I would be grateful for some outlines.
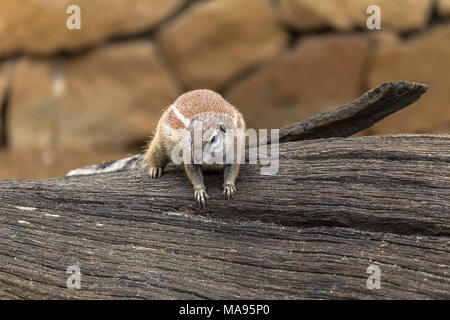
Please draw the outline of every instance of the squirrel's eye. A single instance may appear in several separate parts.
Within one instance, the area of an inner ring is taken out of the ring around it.
[[[216,138],[216,136],[213,136],[210,141],[211,143],[215,142]]]

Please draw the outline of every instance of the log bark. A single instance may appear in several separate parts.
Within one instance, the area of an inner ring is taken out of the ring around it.
[[[401,135],[343,139],[338,138],[293,142],[280,144],[280,166],[277,176],[259,175],[260,165],[244,165],[237,185],[238,193],[232,201],[223,200],[221,193],[221,175],[211,174],[206,176],[206,184],[211,198],[205,211],[196,208],[191,186],[180,169],[171,166],[160,180],[150,180],[143,166],[106,174],[64,177],[41,181],[0,181],[0,298],[144,298],[161,299],[184,298],[260,298],[264,299],[303,298],[353,298],[450,299],[450,152],[450,136]],[[81,290],[68,289],[66,268],[77,264],[81,271]],[[378,264],[381,271],[381,289],[367,289],[367,267]]]
[[[120,171],[90,175],[75,175],[40,181],[0,181],[0,298],[96,298],[171,299],[175,298],[216,299],[350,298],[361,299],[450,299],[450,136],[414,135],[380,136],[344,139],[331,137],[345,137],[364,129],[391,113],[415,101],[427,90],[425,85],[405,82],[383,84],[347,105],[280,130],[280,158],[278,174],[270,176],[260,175],[261,165],[244,165],[237,183],[238,193],[232,201],[223,200],[221,193],[222,176],[215,174],[206,175],[205,183],[211,197],[205,210],[198,209],[193,198],[192,187],[179,167],[169,166],[161,180],[150,180],[142,155],[136,155],[124,161]],[[67,289],[67,268],[76,265],[81,271],[81,289]],[[368,266],[380,267],[380,289],[368,289]],[[92,167],[76,170],[76,174],[89,173]],[[112,168],[106,163],[95,168]]]
[[[371,90],[352,102],[348,104],[327,112],[322,113],[304,121],[281,128],[279,141],[283,142],[324,138],[335,137],[346,137],[368,128],[385,117],[411,104],[420,98],[426,91],[428,87],[423,84],[405,81],[385,83]]]

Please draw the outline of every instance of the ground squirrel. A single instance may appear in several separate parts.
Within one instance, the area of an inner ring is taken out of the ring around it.
[[[203,89],[188,92],[180,96],[163,114],[158,123],[154,137],[151,141],[145,154],[145,159],[149,166],[148,173],[151,178],[159,178],[168,162],[181,154],[182,163],[176,163],[183,165],[187,175],[194,188],[194,196],[197,202],[201,207],[205,207],[208,196],[203,180],[202,171],[224,169],[224,194],[227,199],[231,199],[236,191],[235,180],[238,175],[245,148],[241,147],[244,138],[245,122],[240,112],[223,98],[220,94],[210,90]]]

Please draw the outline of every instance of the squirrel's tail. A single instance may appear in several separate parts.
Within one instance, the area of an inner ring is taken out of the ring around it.
[[[123,170],[134,169],[142,167],[145,165],[144,156],[143,154],[139,154],[130,157],[115,161],[106,162],[101,164],[88,166],[70,171],[66,176],[85,175],[96,174],[101,173],[114,172]]]

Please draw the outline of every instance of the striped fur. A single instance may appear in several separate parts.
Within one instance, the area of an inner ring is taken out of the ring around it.
[[[166,111],[163,116],[164,122],[171,126],[173,129],[187,128],[192,120],[200,114],[206,114],[210,113],[217,114],[219,113],[227,115],[233,119],[233,127],[242,129],[243,125],[242,115],[219,94],[213,91],[205,89],[201,89],[199,90],[194,90],[181,95]]]
[[[175,146],[179,145],[184,141],[186,133],[182,129],[187,129],[191,137],[194,137],[194,127],[198,127],[199,121],[202,125],[202,147],[208,142],[207,131],[211,129],[218,131],[222,125],[229,129],[237,129],[238,134],[244,135],[245,123],[240,112],[223,98],[219,93],[206,89],[200,89],[187,92],[176,99],[176,100],[162,115],[158,123],[155,134],[147,149],[146,158],[150,168],[163,168],[170,160],[171,153]]]
[[[189,91],[180,96],[164,113],[158,123],[155,135],[152,141],[157,143],[163,153],[169,153],[173,146],[183,138],[178,135],[177,129],[189,128],[194,120],[198,120],[207,123],[214,123],[214,120],[220,119],[220,121],[226,123],[227,128],[235,128],[245,130],[245,123],[240,112],[230,104],[219,94],[213,91],[205,89]],[[96,174],[143,168],[147,166],[145,161],[151,148],[147,149],[147,156],[141,155],[137,155],[127,158],[119,160],[72,170],[66,175],[70,176]]]
[[[75,169],[66,174],[68,176],[88,175],[120,171],[125,170],[131,170],[145,167],[144,157],[141,153],[130,157],[115,161],[106,162],[101,164],[88,166],[81,168]]]

